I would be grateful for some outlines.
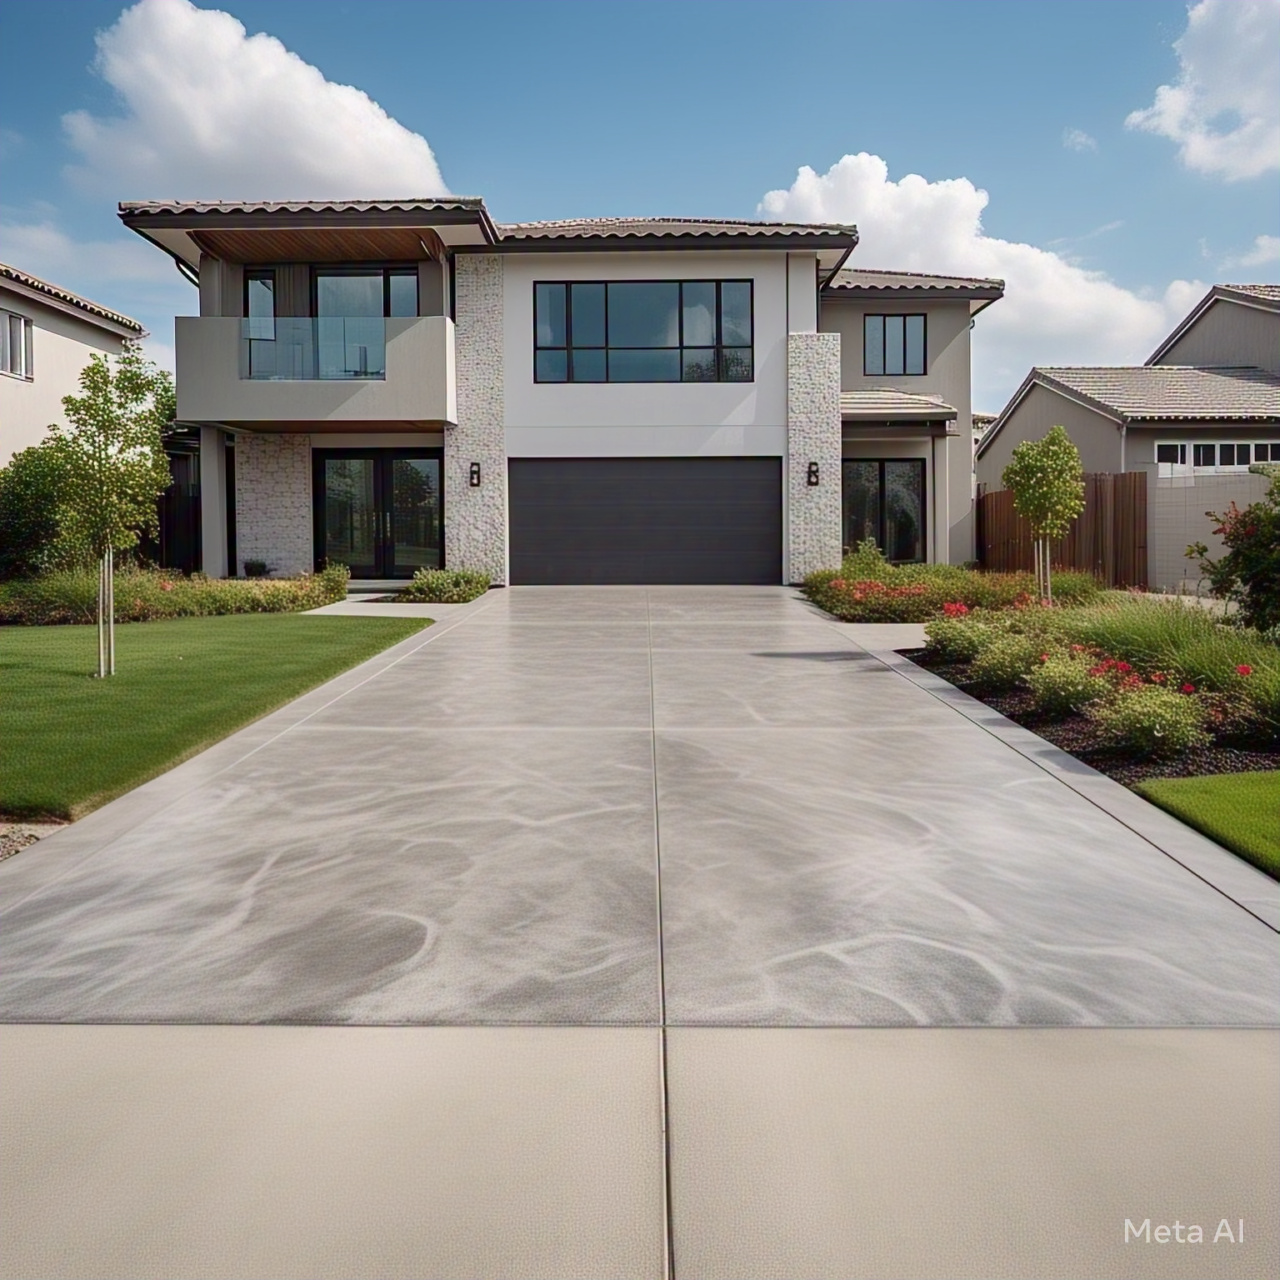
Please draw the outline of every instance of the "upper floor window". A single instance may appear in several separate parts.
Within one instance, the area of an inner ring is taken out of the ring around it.
[[[924,314],[905,315],[864,315],[864,374],[881,376],[922,375],[926,373],[926,327]]]
[[[536,382],[748,382],[753,380],[753,283],[749,280],[653,282],[649,281],[536,283],[534,287]]]
[[[11,376],[31,380],[33,376],[33,327],[29,318],[15,313],[0,311],[0,371]]]
[[[342,267],[316,267],[314,274],[314,314],[318,317],[412,317],[418,315],[418,276],[416,266],[373,268],[359,266]]]

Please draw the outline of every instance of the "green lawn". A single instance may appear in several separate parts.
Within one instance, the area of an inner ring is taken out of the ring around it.
[[[423,628],[423,620],[284,614],[245,614],[117,625],[117,675],[104,680],[94,678],[97,652],[96,626],[0,627],[0,814],[23,818],[76,818],[153,777],[272,710]]]
[[[1135,791],[1274,876],[1280,879],[1280,770],[1183,778],[1151,780],[1137,785]]]

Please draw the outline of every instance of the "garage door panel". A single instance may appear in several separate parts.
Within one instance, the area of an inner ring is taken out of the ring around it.
[[[510,464],[511,579],[514,585],[556,584],[705,583],[775,584],[781,581],[781,459],[775,458],[511,459]]]

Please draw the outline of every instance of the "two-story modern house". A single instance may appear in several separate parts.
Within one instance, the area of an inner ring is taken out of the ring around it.
[[[200,315],[176,320],[178,417],[200,431],[206,572],[220,576],[258,559],[279,575],[340,561],[369,584],[395,581],[426,565],[485,570],[495,583],[785,583],[839,562],[843,546],[871,536],[896,560],[958,561],[971,558],[969,347],[971,315],[1001,295],[1001,282],[845,270],[858,236],[855,227],[688,219],[610,219],[497,225],[478,198],[391,201],[121,204],[124,223],[170,254],[199,288]],[[235,561],[227,564],[226,492],[234,483]]]
[[[63,420],[62,397],[79,392],[79,374],[94,353],[118,354],[126,341],[144,337],[143,327],[137,321],[12,266],[0,262],[0,467],[6,464],[15,453],[44,441],[49,424]]]
[[[1148,583],[1166,591],[1196,584],[1199,563],[1185,554],[1188,543],[1205,542],[1215,557],[1223,549],[1207,511],[1224,511],[1231,501],[1242,507],[1262,497],[1269,481],[1248,471],[1253,463],[1280,462],[1280,286],[1276,285],[1215,285],[1141,366],[1034,367],[977,447],[977,481],[995,490],[1018,442],[1042,438],[1053,425],[1062,424],[1078,448],[1086,472],[1146,472]]]

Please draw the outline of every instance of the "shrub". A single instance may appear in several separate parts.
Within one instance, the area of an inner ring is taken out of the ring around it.
[[[943,661],[955,663],[970,662],[977,656],[991,630],[986,623],[972,618],[952,616],[945,616],[930,621],[924,626],[927,639],[926,651],[929,655]]]
[[[969,667],[969,677],[979,688],[988,692],[1003,692],[1016,688],[1039,662],[1042,648],[1033,636],[1014,634],[997,634],[985,641]]]
[[[1035,579],[1029,574],[988,574],[953,565],[889,564],[871,542],[862,544],[843,563],[839,571],[825,570],[809,575],[802,588],[812,602],[845,622],[924,622],[958,605],[970,610],[1023,609],[1031,604],[1035,595]],[[1099,582],[1088,574],[1062,574],[1054,586],[1062,603],[1084,603],[1097,599],[1102,591]]]
[[[1114,698],[1091,706],[1087,713],[1117,747],[1140,756],[1168,757],[1211,742],[1207,729],[1208,711],[1197,698],[1152,684],[1145,684],[1122,692]]]
[[[1275,475],[1263,499],[1240,510],[1233,501],[1225,514],[1205,513],[1217,523],[1214,532],[1222,538],[1228,553],[1216,561],[1207,559],[1207,545],[1198,542],[1187,548],[1187,556],[1197,558],[1216,595],[1239,602],[1239,618],[1247,626],[1267,631],[1280,625],[1280,475]]]
[[[414,603],[465,603],[475,599],[486,593],[490,586],[490,578],[486,573],[471,570],[419,569],[409,584],[397,595],[396,600]]]
[[[76,557],[61,544],[61,512],[66,475],[65,461],[55,444],[48,442],[18,452],[0,472],[0,580],[31,578],[56,569],[70,567]]]
[[[1045,714],[1054,717],[1064,717],[1084,710],[1088,705],[1104,698],[1112,691],[1107,679],[1097,671],[1093,656],[1084,651],[1076,652],[1058,650],[1047,652],[1026,677],[1036,708]]]
[[[187,578],[165,570],[126,568],[115,574],[116,617],[119,621],[136,622],[179,617],[210,616],[243,613],[290,612],[306,610],[345,600],[349,572],[345,565],[338,565],[293,579],[219,580],[197,575]],[[56,572],[26,581],[0,584],[0,623],[28,625],[91,623],[97,619],[97,568]]]

